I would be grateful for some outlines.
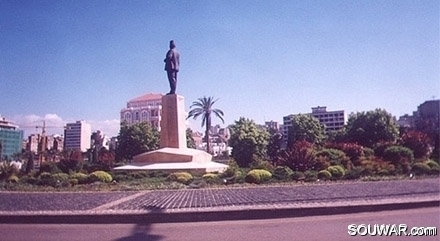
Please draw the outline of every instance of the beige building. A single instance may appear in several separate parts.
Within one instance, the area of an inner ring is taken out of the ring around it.
[[[78,121],[74,123],[67,123],[66,126],[64,133],[64,149],[67,150],[79,150],[83,152],[86,152],[91,146],[91,126],[90,124],[85,122],[86,121]]]
[[[345,114],[343,110],[333,111],[327,111],[326,106],[319,106],[317,107],[312,107],[312,113],[308,113],[307,115],[310,115],[318,119],[320,123],[324,125],[326,133],[333,131],[339,130],[343,128],[345,124]],[[292,125],[292,121],[295,115],[289,115],[283,117],[283,138],[285,143],[287,143],[288,135],[288,130]]]
[[[151,126],[155,127],[160,131],[160,126],[162,103],[162,94],[156,94],[150,93],[134,98],[127,102],[126,108],[121,109],[120,113],[120,117],[121,123],[125,121],[129,125],[142,122],[148,122]]]

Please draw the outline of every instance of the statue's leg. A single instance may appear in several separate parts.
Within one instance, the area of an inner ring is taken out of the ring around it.
[[[177,80],[177,72],[169,71],[168,74],[168,78],[170,86],[170,90],[169,94],[175,94],[176,90]]]
[[[167,94],[175,94],[176,87],[175,78],[176,80],[175,75],[174,73],[176,72],[168,71],[167,74],[169,82],[170,88],[170,92]]]

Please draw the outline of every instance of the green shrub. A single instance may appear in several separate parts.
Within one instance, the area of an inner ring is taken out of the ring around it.
[[[267,181],[271,179],[272,175],[269,171],[261,169],[254,169],[250,171],[249,171],[246,176],[245,179],[246,182],[251,183],[259,184]]]
[[[383,156],[385,160],[390,161],[396,168],[399,173],[408,173],[410,169],[411,164],[413,163],[414,159],[413,151],[410,149],[406,147],[400,146],[390,146],[384,150]]]
[[[292,179],[296,181],[303,181],[305,178],[305,176],[303,172],[297,171],[293,171],[292,175],[291,176]]]
[[[42,172],[39,176],[39,180],[37,184],[39,185],[50,186],[54,186],[56,185],[56,181],[53,177],[51,173],[46,172]]]
[[[440,168],[440,164],[433,160],[430,160],[426,161],[426,163],[431,169],[434,168]]]
[[[440,167],[436,166],[432,167],[431,168],[430,174],[435,175],[439,175],[440,173]]]
[[[386,169],[382,169],[378,170],[376,174],[379,176],[386,176],[390,175],[390,171]]]
[[[89,175],[82,173],[74,173],[70,175],[70,179],[76,179],[78,182],[78,184],[85,184],[89,182]]]
[[[427,162],[426,160],[426,163],[430,168],[431,169],[430,174],[436,175],[440,174],[440,167],[439,163],[435,162],[437,161],[432,160],[428,160]]]
[[[323,170],[328,168],[331,164],[330,165],[330,160],[328,156],[320,155],[315,157],[315,163],[313,167],[314,170]]]
[[[330,180],[332,178],[332,174],[328,171],[326,170],[322,170],[318,172],[318,178],[321,180]]]
[[[422,175],[426,174],[430,174],[431,173],[431,169],[429,165],[425,163],[420,162],[413,164],[411,171],[415,174]]]
[[[283,180],[290,180],[293,173],[293,172],[289,167],[285,166],[279,166],[274,169],[274,176],[276,179]]]
[[[335,165],[333,166],[329,166],[326,170],[330,172],[333,179],[340,179],[345,175],[345,171],[343,167],[339,165]]]
[[[266,170],[273,173],[274,167],[269,161],[257,159],[250,163],[250,168],[253,169],[261,169]]]
[[[192,182],[193,178],[193,177],[190,173],[186,172],[173,172],[175,173],[171,173],[167,178],[167,180],[176,182],[188,185],[189,184]]]
[[[113,179],[111,175],[108,173],[104,171],[96,171],[92,173],[91,173],[89,177],[92,182],[98,181],[106,183],[110,183]]]
[[[69,175],[65,173],[54,173],[56,174],[52,174],[52,177],[55,181],[60,182],[67,181],[69,179]]]
[[[202,178],[206,183],[211,184],[220,184],[221,182],[221,180],[218,174],[212,173],[207,173],[202,176]]]
[[[57,173],[61,173],[62,172],[58,167],[58,163],[54,162],[42,162],[39,169],[39,174],[46,172],[47,173],[53,174]]]
[[[12,175],[8,177],[7,181],[10,183],[18,183],[19,181],[19,180],[18,176],[14,175]]]
[[[316,153],[316,157],[324,156],[327,157],[330,163],[330,165],[337,165],[342,164],[348,161],[349,159],[349,157],[342,151],[337,149],[333,149],[329,148],[330,149],[324,149]]]
[[[350,170],[348,170],[344,176],[344,179],[351,180],[357,179],[361,177],[361,176],[364,172],[365,168],[361,166],[356,166],[358,167],[355,167]]]
[[[36,185],[38,184],[39,180],[40,179],[34,178],[36,177],[29,175],[27,175],[23,177],[22,180],[23,181],[29,184]]]
[[[312,170],[308,170],[304,172],[304,176],[305,176],[304,180],[307,182],[313,182],[317,181],[318,177],[317,172]]]
[[[149,172],[149,177],[152,178],[166,178],[168,175],[169,174],[163,171],[159,170],[157,171],[153,171]]]
[[[233,159],[229,160],[227,164],[228,166],[228,168],[222,173],[221,173],[220,177],[224,178],[235,177],[237,171],[241,170],[240,169],[238,165]]]
[[[194,179],[189,185],[190,189],[191,188],[197,189],[206,187],[207,183],[203,178],[201,179]]]
[[[69,185],[73,187],[74,186],[78,185],[79,184],[79,180],[77,179],[69,179],[68,181]]]
[[[130,175],[133,179],[142,179],[148,177],[149,177],[149,176],[148,172],[144,171],[134,171],[136,172],[131,172]]]

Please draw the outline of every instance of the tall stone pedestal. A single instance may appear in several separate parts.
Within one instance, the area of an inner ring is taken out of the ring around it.
[[[186,137],[185,112],[183,96],[175,95],[166,95],[162,97],[162,112],[160,142],[160,149],[154,151],[143,153],[134,157],[132,165],[123,166],[115,169],[136,170],[204,170],[205,172],[224,171],[228,166],[220,163],[212,162],[212,156],[204,151],[187,148]]]
[[[168,147],[173,148],[186,148],[187,145],[186,140],[185,117],[184,97],[177,95],[166,95],[162,97],[162,112],[160,140],[160,148],[164,148]]]

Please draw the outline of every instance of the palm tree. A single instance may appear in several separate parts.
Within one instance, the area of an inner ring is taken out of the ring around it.
[[[223,115],[224,115],[223,111],[219,109],[213,109],[213,105],[218,99],[214,100],[214,98],[212,97],[206,97],[204,96],[203,98],[199,98],[196,102],[195,100],[190,107],[190,111],[188,115],[187,119],[191,117],[194,119],[197,119],[197,117],[202,116],[202,120],[201,127],[205,126],[206,127],[205,132],[205,136],[207,144],[207,152],[210,153],[209,132],[209,131],[211,127],[211,115],[212,113],[217,117],[224,123]]]

